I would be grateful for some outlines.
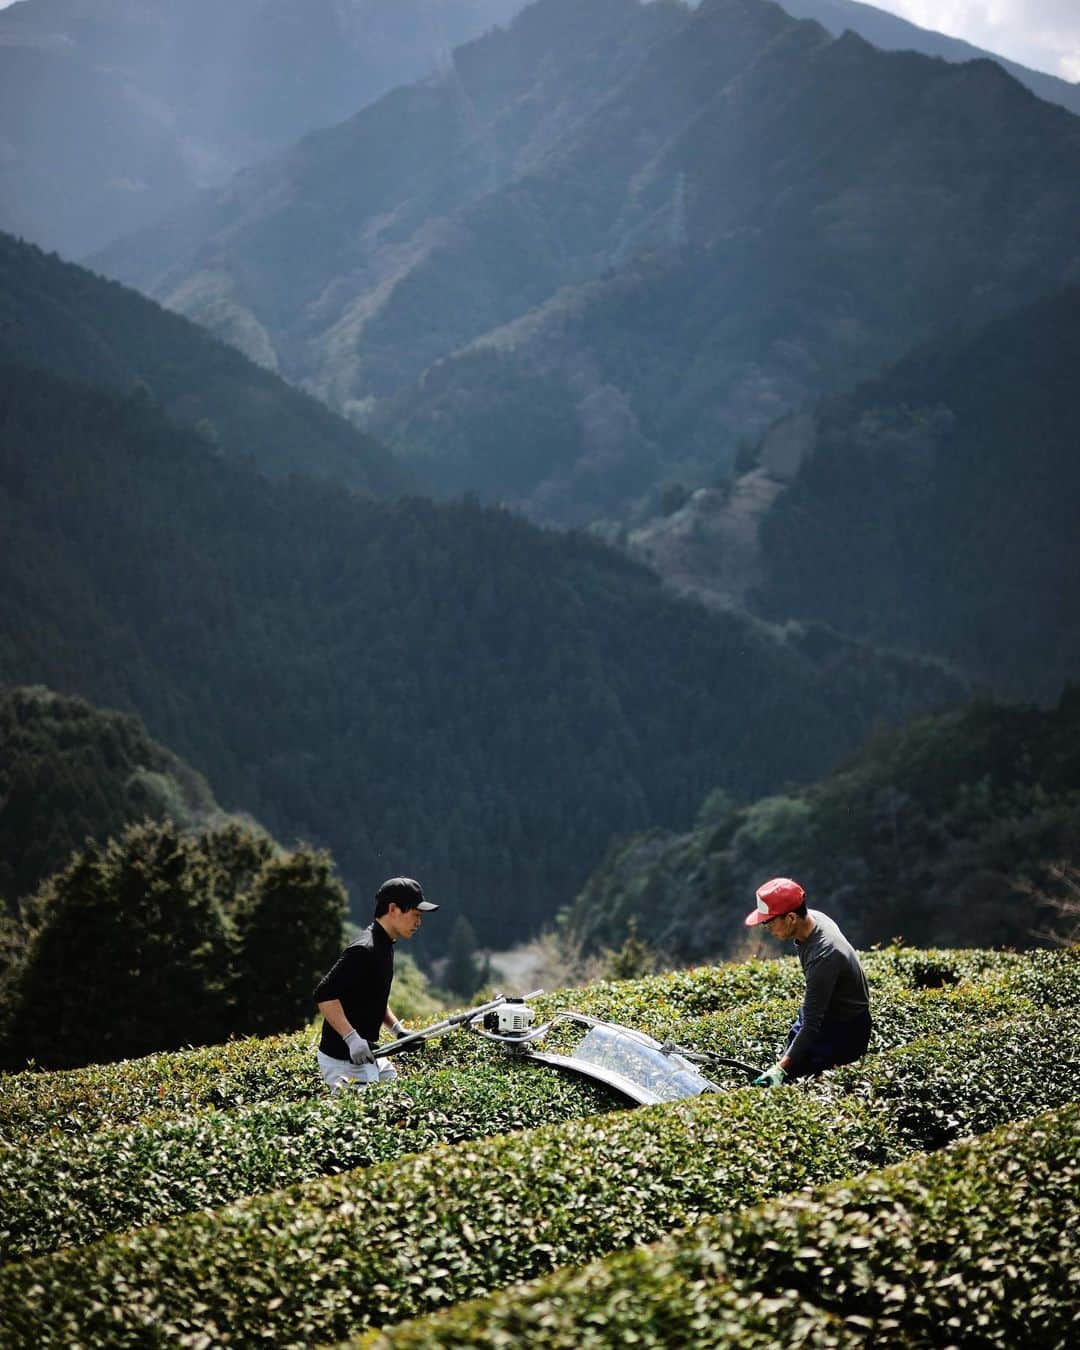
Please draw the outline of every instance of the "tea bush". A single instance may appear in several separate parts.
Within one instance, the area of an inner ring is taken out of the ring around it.
[[[74,1135],[141,1120],[160,1121],[210,1108],[229,1109],[270,1101],[302,1101],[322,1098],[326,1092],[316,1069],[310,1032],[160,1054],[102,1067],[60,1072],[0,1075],[0,1140],[17,1142],[58,1130]],[[753,1060],[750,1052],[772,1054],[802,993],[803,980],[796,958],[790,957],[692,969],[637,981],[607,982],[543,996],[535,1002],[541,1018],[569,1005],[593,1016],[624,1022],[661,1036],[686,1036],[687,1018],[726,1011],[739,1012],[749,1001],[786,1000],[772,1021],[764,1013],[759,1041],[717,1052]],[[926,966],[948,971],[961,983],[1028,981],[1036,1001],[1039,989],[1060,984],[1064,970],[1080,971],[1076,952],[1015,954],[980,951],[928,951],[891,947],[867,953],[862,957],[876,1005],[897,992],[924,987]],[[488,1046],[460,1034],[430,1044],[410,1060],[409,1074],[482,1063],[490,1058]]]
[[[217,1207],[243,1196],[383,1161],[442,1142],[453,1142],[579,1116],[621,1103],[597,1086],[505,1059],[497,1048],[481,1041],[478,1061],[466,1069],[413,1072],[398,1084],[331,1099],[321,1087],[315,1101],[274,1100],[228,1111],[210,1111],[76,1136],[57,1132],[17,1148],[0,1143],[0,1244],[6,1260],[91,1240],[108,1232],[162,1220],[196,1209]],[[1010,973],[983,983],[895,993],[880,1006],[875,1044],[885,1048],[1035,1007],[1027,993],[1016,993]],[[663,1026],[694,1046],[729,1054],[750,1054],[759,1064],[771,1059],[797,1005],[787,999]],[[743,1082],[741,1076],[716,1073],[721,1082]]]
[[[6,1267],[0,1273],[0,1312],[10,1345],[133,1346],[155,1340],[238,1344],[258,1339],[291,1346],[344,1337],[358,1327],[388,1323],[613,1250],[654,1240],[666,1231],[794,1189],[861,1172],[915,1142],[916,1119],[873,1097],[873,1074],[865,1070],[863,1097],[846,1098],[789,1087],[767,1093],[751,1088],[444,1147],[277,1193],[260,1195],[225,1208]],[[932,1070],[920,1064],[915,1046],[902,1052],[912,1093],[931,1078],[948,1077],[981,1105],[966,1108],[985,1125],[1068,1101],[1074,1082],[1060,1071],[1061,1046],[1075,1043],[1080,1027],[1076,1011],[1038,1013],[921,1046]],[[983,1057],[977,1072],[970,1069],[976,1045]],[[1024,1075],[1013,1072],[1018,1054],[1026,1061]],[[886,1073],[883,1080],[892,1091],[899,1075]]]
[[[310,1102],[271,1102],[232,1112],[204,1112],[197,1116],[104,1131],[81,1138],[64,1135],[45,1137],[22,1149],[0,1144],[0,1247],[5,1261],[91,1240],[109,1232],[165,1220],[193,1210],[215,1208],[240,1197],[381,1162],[434,1146],[583,1116],[619,1105],[613,1094],[590,1082],[511,1063],[479,1068],[467,1075],[439,1072],[364,1091],[345,1091]]]
[[[215,1046],[165,1053],[110,1065],[55,1072],[24,1072],[0,1077],[0,1141],[17,1142],[58,1131],[75,1136],[107,1126],[143,1120],[162,1120],[205,1108],[230,1108],[267,1100],[307,1100],[324,1097],[326,1090],[318,1072],[310,1032],[256,1039],[238,1040]]]
[[[1080,1215],[1080,1106],[1073,1104],[1023,1123],[1002,1126],[987,1136],[804,1195],[795,1195],[702,1222],[696,1229],[655,1243],[380,1332],[368,1332],[349,1343],[356,1350],[436,1350],[436,1346],[494,1348],[541,1343],[548,1350],[597,1350],[601,1347],[742,1346],[769,1350],[778,1345],[957,1345],[1057,1348],[1076,1343]]]

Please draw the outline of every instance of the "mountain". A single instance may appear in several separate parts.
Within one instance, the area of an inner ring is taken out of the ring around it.
[[[1059,104],[1075,114],[1080,114],[1080,85],[1028,67],[962,40],[918,26],[896,15],[856,0],[781,0],[782,7],[794,17],[815,20],[837,37],[849,29],[882,50],[909,50],[955,62],[991,59],[1042,99]]]
[[[311,398],[302,394],[195,325],[123,287],[8,236],[0,235],[0,360],[39,365],[65,377],[130,392],[159,406],[170,417],[196,427],[207,443],[226,456],[251,457],[264,472],[285,476],[297,472],[335,479],[355,489],[380,494],[405,490],[412,478],[383,447]]]
[[[869,641],[938,653],[1006,696],[1052,701],[1080,668],[1080,555],[1075,524],[1080,517],[1080,471],[1076,430],[1080,417],[1080,287],[1071,287],[990,324],[973,336],[965,332],[931,344],[855,392],[820,406],[799,470],[760,522],[762,580],[752,601],[765,616],[821,620]]]
[[[875,379],[777,422],[756,446],[743,447],[738,475],[730,486],[672,494],[668,510],[622,535],[629,552],[657,570],[675,589],[714,607],[747,607],[772,620],[815,618],[867,640],[941,654],[1001,696],[1052,702],[1080,668],[1080,560],[1075,527],[1080,498],[1075,428],[1080,420],[1080,397],[1072,374],[1080,360],[1080,287],[1068,287],[985,325],[963,325],[888,368]]]
[[[1080,690],[1074,684],[1052,710],[979,702],[939,717],[919,720],[900,732],[876,736],[847,763],[815,783],[740,806],[722,792],[707,797],[693,829],[680,835],[658,830],[615,844],[566,915],[563,930],[570,942],[590,951],[617,944],[637,925],[637,935],[677,964],[699,961],[740,947],[755,888],[771,875],[794,875],[806,889],[809,904],[834,916],[859,948],[902,938],[906,943],[964,947],[972,943],[975,929],[986,946],[1028,946],[1046,916],[1032,900],[1027,885],[1048,889],[1048,864],[1075,857],[1080,834]]]
[[[0,576],[0,682],[41,684],[141,715],[152,735],[209,776],[225,805],[250,810],[278,838],[302,837],[332,850],[364,913],[374,884],[393,873],[419,874],[433,895],[469,917],[482,944],[499,947],[533,930],[579,888],[613,834],[685,822],[709,787],[754,794],[819,773],[879,723],[956,700],[964,685],[938,665],[873,652],[814,625],[778,629],[671,598],[653,574],[588,537],[541,530],[508,513],[474,503],[440,506],[420,500],[374,501],[310,479],[269,480],[246,461],[225,458],[147,401],[87,388],[34,368],[0,369],[0,526],[6,546]]]
[[[839,39],[763,0],[707,0],[698,8],[630,0],[539,0],[508,26],[457,50],[448,72],[390,94],[342,125],[307,139],[193,208],[98,255],[98,266],[222,332],[257,331],[283,373],[390,440],[434,489],[515,503],[540,520],[580,524],[604,515],[625,521],[642,495],[674,478],[698,486],[729,476],[739,442],[806,400],[870,375],[960,313],[989,317],[1066,281],[1079,270],[1080,120],[1039,100],[990,61],[951,64],[910,52],[883,53],[849,32]]]
[[[31,894],[44,878],[58,871],[88,839],[101,844],[140,819],[171,820],[185,828],[223,821],[224,816],[205,780],[173,753],[153,740],[137,717],[96,708],[82,699],[65,697],[42,687],[0,687],[0,909]]]
[[[230,0],[225,6],[213,0],[25,0],[0,12],[0,228],[78,258],[121,234],[151,222],[165,211],[317,127],[336,123],[395,86],[435,70],[449,48],[514,15],[522,0]]]

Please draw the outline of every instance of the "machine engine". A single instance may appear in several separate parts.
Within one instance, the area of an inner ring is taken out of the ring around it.
[[[535,1013],[523,999],[508,999],[498,1007],[486,1013],[483,1019],[483,1026],[485,1030],[497,1035],[510,1037],[524,1035],[535,1023]]]

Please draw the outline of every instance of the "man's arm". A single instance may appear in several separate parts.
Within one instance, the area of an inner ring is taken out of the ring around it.
[[[353,1029],[344,1013],[343,1005],[339,999],[332,999],[317,1004],[319,1011],[330,1026],[344,1039]]]
[[[392,1011],[388,1005],[386,1011],[382,1020],[382,1024],[395,1035],[395,1037],[400,1038],[408,1033],[400,1021]]]
[[[340,1000],[330,999],[318,1003],[317,1005],[325,1020],[342,1038],[345,1043],[351,1062],[355,1064],[363,1064],[374,1063],[374,1055],[368,1041],[360,1035],[349,1023]]]
[[[815,964],[807,971],[806,988],[802,1010],[802,1024],[796,1038],[778,1062],[786,1072],[810,1047],[818,1035],[843,963],[840,953],[832,953],[825,959]]]

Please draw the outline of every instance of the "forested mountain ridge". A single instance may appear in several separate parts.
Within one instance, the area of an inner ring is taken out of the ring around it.
[[[145,819],[171,819],[183,827],[223,820],[225,816],[204,779],[168,749],[152,740],[137,717],[94,707],[83,699],[65,697],[43,687],[0,687],[0,909],[32,893],[43,879],[60,869],[89,838],[101,844],[130,824]]]
[[[698,9],[615,0],[540,0],[508,28],[459,49],[446,75],[395,93],[232,185],[194,215],[172,219],[101,256],[101,266],[188,313],[261,327],[284,373],[388,436],[444,492],[470,488],[563,523],[619,513],[657,482],[680,474],[696,483],[729,473],[739,438],[759,432],[787,408],[879,369],[960,311],[987,317],[1063,281],[1078,264],[1075,222],[1080,206],[1080,121],[1038,100],[990,61],[953,65],[911,53],[881,53],[850,33],[838,39],[762,0],[708,0]],[[391,138],[399,150],[389,165],[375,152]],[[542,64],[520,57],[544,46]]]
[[[957,699],[964,686],[930,664],[879,655],[815,626],[777,630],[673,600],[649,572],[587,537],[539,530],[506,513],[472,504],[443,507],[417,500],[376,503],[303,478],[275,484],[241,461],[226,460],[146,402],[90,390],[41,371],[4,367],[0,381],[0,495],[6,551],[0,579],[0,681],[43,684],[141,714],[153,734],[210,777],[223,803],[247,808],[276,835],[330,846],[344,874],[366,898],[374,878],[410,871],[471,918],[482,941],[496,945],[528,933],[576,891],[614,833],[685,821],[705,791],[719,784],[742,795],[819,773],[877,723]]]
[[[420,83],[395,90],[342,124],[310,134],[286,152],[237,176],[223,189],[94,255],[93,264],[214,328],[230,317],[240,343],[246,329],[259,328],[284,376],[328,394],[336,371],[324,371],[326,340],[342,350],[333,398],[341,407],[369,392],[350,379],[357,359],[374,365],[375,393],[399,387],[448,347],[443,331],[471,336],[507,308],[499,293],[498,267],[515,269],[518,240],[493,258],[493,284],[469,300],[464,277],[457,304],[443,309],[444,296],[427,300],[424,322],[401,335],[408,369],[351,351],[367,319],[379,316],[402,282],[462,231],[453,219],[558,150],[562,137],[577,130],[662,32],[671,32],[685,16],[677,0],[642,7],[637,0],[547,0],[524,11],[512,25],[456,50],[449,69]],[[547,277],[524,281],[540,299],[551,289]],[[534,263],[546,262],[541,228]],[[434,334],[424,329],[433,311],[439,316]]]
[[[744,446],[742,471],[730,487],[672,495],[671,509],[628,533],[626,546],[677,588],[720,607],[745,606],[769,619],[817,619],[873,642],[938,653],[1002,696],[1052,703],[1080,667],[1080,562],[1075,523],[1080,514],[1080,464],[1075,453],[1080,397],[1074,373],[1080,365],[1080,289],[1073,285],[984,325],[962,324],[844,395],[822,401],[776,424],[756,446]]]
[[[882,50],[910,50],[956,62],[984,59],[991,59],[1042,99],[1058,103],[1073,113],[1080,114],[1080,85],[1029,67],[955,37],[916,25],[895,14],[859,0],[779,0],[783,8],[794,17],[813,19],[838,37],[848,28]]]
[[[658,830],[616,843],[565,916],[564,933],[587,949],[618,943],[635,923],[638,935],[670,961],[685,963],[740,949],[756,886],[772,875],[792,875],[805,886],[809,904],[835,917],[857,947],[896,940],[963,947],[974,941],[1027,948],[1048,916],[1025,887],[1053,892],[1047,864],[1075,858],[1080,842],[1080,690],[1074,684],[1051,711],[983,702],[873,738],[841,767],[815,783],[740,806],[720,791],[706,798],[693,831],[678,835]]]
[[[138,394],[177,420],[195,427],[210,446],[229,457],[250,457],[266,474],[284,476],[296,472],[332,479],[357,490],[379,494],[403,491],[412,485],[411,475],[378,442],[181,316],[171,313],[138,293],[0,233],[0,360],[42,367],[63,376]]]
[[[963,332],[930,344],[850,395],[825,403],[816,411],[813,441],[790,485],[776,500],[760,523],[762,578],[753,606],[767,616],[821,620],[867,640],[941,655],[1006,697],[1053,701],[1080,669],[1080,460],[1076,451],[1080,419],[1080,287],[1072,286],[972,333]]]
[[[451,48],[513,18],[526,0],[234,0],[225,8],[211,0],[109,0],[88,6],[76,0],[31,0],[0,10],[0,123],[5,129],[6,154],[0,168],[0,227],[76,258],[156,219],[168,210],[316,128],[337,124],[389,90],[446,66]],[[912,49],[956,61],[990,56],[1041,97],[1080,112],[1080,87],[850,0],[787,0],[784,8],[795,17],[815,19],[837,37],[848,27],[879,47]]]
[[[4,127],[5,154],[0,164],[0,227],[77,258],[158,217],[167,209],[313,129],[342,120],[388,90],[437,68],[449,48],[514,15],[523,0],[231,0],[223,6],[216,0],[31,0],[0,10],[0,125]]]

